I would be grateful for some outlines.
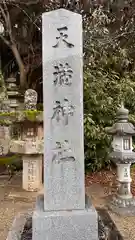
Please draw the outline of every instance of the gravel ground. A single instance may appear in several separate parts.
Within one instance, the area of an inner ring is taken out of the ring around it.
[[[21,174],[18,174],[18,176],[16,176],[10,181],[8,181],[9,177],[7,176],[0,176],[0,239],[2,240],[6,240],[8,233],[9,230],[12,225],[14,218],[18,213],[22,212],[26,212],[30,209],[34,209],[33,208],[35,205],[35,199],[33,202],[33,199],[28,201],[25,200],[27,199],[23,197],[24,193],[22,192],[21,181]],[[17,194],[20,188],[20,191],[21,199],[19,199],[15,197],[12,199],[10,196],[12,192],[14,195],[15,191],[15,189]],[[29,198],[28,192],[27,195]]]
[[[8,232],[10,228],[12,225],[14,218],[18,213],[19,212],[25,212],[29,209],[30,209],[32,204],[28,203],[30,204],[25,203],[25,205],[23,202],[17,203],[14,201],[4,201],[2,202],[1,200],[0,205],[0,238],[1,240],[5,240],[7,238]]]
[[[117,228],[122,236],[124,240],[135,240],[135,217],[128,217],[120,216],[115,214],[110,211],[108,211],[109,214],[112,220],[115,224],[117,227]],[[107,210],[107,200],[108,192],[111,193],[109,192],[111,191],[106,191],[106,187],[104,188],[101,184],[97,183],[93,183],[93,184],[86,188],[87,195],[88,194],[91,198],[93,203],[96,208],[106,208]]]
[[[35,205],[35,197],[36,197],[35,193],[29,193],[22,191],[21,178],[21,174],[13,178],[9,183],[7,176],[1,177],[0,178],[0,239],[2,240],[6,240],[7,235],[9,230],[12,225],[14,218],[18,213],[22,212],[26,212],[29,210],[33,209]],[[116,215],[111,212],[109,212],[110,215],[112,220],[113,220],[119,231],[124,238],[124,240],[135,240],[135,217],[121,217]],[[110,192],[107,188],[107,187],[102,186],[99,182],[97,183],[93,183],[89,185],[86,189],[87,194],[90,196],[92,201],[95,206],[96,207],[101,208],[105,208],[106,204],[106,198],[109,192]],[[120,240],[116,238],[115,240]],[[110,184],[109,186],[108,188],[110,188]]]

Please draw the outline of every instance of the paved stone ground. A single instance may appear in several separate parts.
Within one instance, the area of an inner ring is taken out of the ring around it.
[[[16,213],[26,212],[33,209],[35,205],[35,203],[36,197],[38,193],[34,193],[29,192],[29,193],[22,190],[21,175],[22,174],[17,174],[14,178],[9,181],[8,182],[8,177],[4,176],[2,178],[0,175],[0,239],[2,240],[6,240],[7,235],[10,228],[12,224],[14,217],[18,214]],[[121,217],[109,212],[110,215],[124,239],[125,240],[135,240],[135,217]],[[105,208],[107,203],[107,197],[110,192],[109,190],[105,189],[99,184],[93,183],[93,184],[86,188],[86,193],[90,196],[92,201],[95,206],[96,207],[101,208]]]

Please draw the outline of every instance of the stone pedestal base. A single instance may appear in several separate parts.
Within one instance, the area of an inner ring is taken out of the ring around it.
[[[96,211],[93,206],[89,205],[91,204],[86,203],[86,208],[83,210],[60,211],[58,211],[44,212],[44,202],[43,195],[40,195],[38,199],[37,200],[37,204],[36,209],[33,214],[32,227],[33,225],[32,240],[55,240],[53,239],[60,240],[98,240],[98,216]]]
[[[23,189],[27,191],[39,191],[42,186],[42,155],[25,155],[22,157],[23,163]]]
[[[133,197],[132,197],[128,199],[129,198],[125,199],[127,198],[124,199],[117,196],[113,196],[113,197],[110,202],[109,207],[114,213],[125,216],[135,216],[135,198]]]

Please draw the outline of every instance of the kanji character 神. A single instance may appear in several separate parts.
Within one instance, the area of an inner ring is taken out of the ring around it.
[[[63,105],[62,103],[61,105],[60,101],[56,101],[56,104],[54,108],[53,107],[54,112],[52,118],[53,120],[55,117],[58,122],[63,118],[64,118],[65,125],[68,125],[68,118],[69,116],[73,116],[74,112],[74,108],[71,104],[70,106],[68,99],[65,98],[64,101]]]

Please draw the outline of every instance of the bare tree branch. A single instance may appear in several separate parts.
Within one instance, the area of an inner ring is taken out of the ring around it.
[[[12,34],[12,29],[10,16],[7,6],[5,0],[3,0],[3,2],[7,16],[7,23],[8,27],[7,25],[8,29],[8,30],[11,42],[13,43],[14,41]]]
[[[10,46],[10,42],[6,39],[4,38],[2,34],[0,34],[0,38],[3,40],[6,45]]]
[[[4,42],[5,44],[9,46],[12,51],[14,55],[20,71],[20,84],[22,88],[25,88],[26,84],[27,74],[29,69],[28,67],[30,66],[27,66],[27,69],[20,54],[15,41],[14,38],[12,30],[12,26],[11,22],[10,15],[7,5],[6,1],[4,0],[2,0],[2,3],[0,5],[0,10],[3,18],[5,22],[5,26],[9,36],[10,40],[8,40],[1,34],[0,33],[0,37]]]
[[[14,42],[12,34],[12,30],[10,17],[8,9],[5,2],[4,0],[0,6],[0,8],[3,18],[4,18],[6,27],[10,38],[10,41],[13,43]],[[3,9],[2,4],[3,4],[5,9]]]
[[[6,15],[5,13],[6,17],[6,18],[5,22],[6,20],[7,29],[9,34],[10,40],[13,44],[14,40],[12,33],[12,29],[10,15],[7,7],[6,2],[7,1],[3,0],[3,4],[5,9]]]
[[[31,22],[33,24],[36,26],[37,30],[41,32],[41,30],[37,24],[35,23],[36,21],[39,17],[39,16],[36,18],[34,22],[33,21],[32,19],[25,10],[20,7],[19,5],[15,4],[14,5],[14,6],[20,9],[28,18]]]
[[[0,3],[0,7],[1,13],[4,19],[6,24],[7,24],[7,18],[4,10],[1,4]]]
[[[32,0],[34,1],[30,0],[32,1],[22,0],[24,1],[16,0],[6,0],[4,1],[8,4],[16,3],[14,4],[27,5],[25,6],[35,5],[39,3],[42,3],[42,0]]]

